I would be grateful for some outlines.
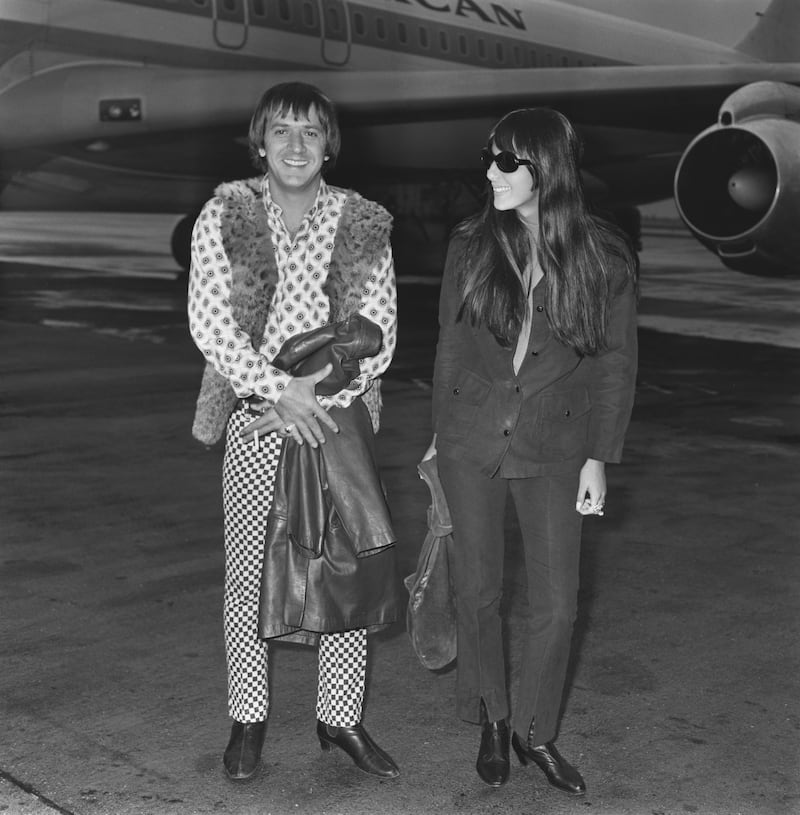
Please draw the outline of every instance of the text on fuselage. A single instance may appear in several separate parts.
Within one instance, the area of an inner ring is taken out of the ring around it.
[[[471,17],[486,23],[513,27],[520,30],[526,30],[521,11],[517,9],[511,10],[497,3],[479,3],[474,0],[454,0],[454,2],[445,2],[445,0],[395,0],[395,2],[405,5],[416,5],[431,11],[467,18]]]

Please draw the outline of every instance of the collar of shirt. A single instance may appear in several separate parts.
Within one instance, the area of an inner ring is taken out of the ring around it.
[[[301,229],[303,224],[312,222],[316,215],[330,203],[332,194],[324,179],[320,178],[320,182],[314,202],[303,218]],[[269,215],[282,222],[283,209],[272,197],[268,180],[268,177],[265,176],[263,187],[264,205]]]

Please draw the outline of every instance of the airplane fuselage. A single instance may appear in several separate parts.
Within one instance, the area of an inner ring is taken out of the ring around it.
[[[290,69],[399,70],[562,67],[743,62],[751,59],[737,51],[706,40],[556,2],[534,0],[498,3],[480,0],[159,0],[2,0],[0,7],[7,63],[11,57],[7,43],[30,43],[22,54],[33,55],[32,71],[85,63],[84,60],[145,63],[208,69]],[[29,72],[20,64],[1,73],[0,90]]]
[[[508,70],[523,91],[531,71],[563,85],[584,84],[586,70],[636,65],[743,64],[756,58],[709,41],[551,0],[493,1],[481,0],[113,0],[0,0],[0,151],[29,149],[58,142],[85,145],[96,154],[114,140],[170,131],[243,125],[262,89],[301,71],[330,82],[339,74],[334,96],[348,113],[362,108],[373,114],[391,100],[394,120],[403,117],[397,96],[411,108],[425,103],[424,115],[412,114],[414,133],[390,142],[378,138],[371,161],[391,153],[399,166],[463,166],[463,157],[449,148],[419,163],[419,143],[440,137],[441,126],[425,134],[425,121],[445,118],[441,98],[464,101],[455,119],[464,120],[478,107],[468,88],[471,78]],[[410,84],[425,71],[446,71],[447,83],[461,82],[462,88],[432,87],[442,78]],[[492,111],[472,123],[464,121],[465,133],[478,133],[497,112]],[[505,83],[498,76],[496,95],[500,107]]]
[[[658,0],[660,26],[648,24],[642,11],[638,20],[589,8],[587,0],[121,0],[0,0],[0,183],[5,184],[2,203],[26,206],[26,192],[44,198],[56,209],[77,198],[78,205],[192,211],[216,181],[250,171],[244,145],[248,119],[260,94],[273,83],[298,79],[316,83],[338,103],[346,136],[341,163],[349,176],[394,173],[407,183],[434,181],[435,173],[478,174],[476,157],[492,123],[510,108],[539,103],[556,106],[572,117],[584,136],[586,187],[594,198],[629,206],[667,196],[680,158],[695,133],[709,125],[723,100],[739,86],[757,81],[800,82],[800,8],[790,0],[750,0],[754,18],[733,46],[684,33],[678,25],[665,27],[666,5]],[[755,173],[731,171],[740,200],[753,200],[752,189],[767,188],[776,176],[764,163]],[[623,9],[630,0],[603,0],[606,11]]]

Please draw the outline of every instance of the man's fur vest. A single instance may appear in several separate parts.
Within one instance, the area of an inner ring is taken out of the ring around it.
[[[230,299],[233,318],[248,335],[255,350],[259,349],[278,279],[277,265],[261,191],[261,177],[221,184],[214,193],[225,205],[221,220],[222,242],[231,267],[232,285]],[[340,321],[358,311],[365,285],[389,242],[393,217],[381,206],[364,198],[354,191],[347,191],[347,197],[338,226],[327,277],[322,289],[330,301],[330,322]],[[228,419],[238,400],[230,383],[207,362],[203,375],[192,431],[194,438],[206,445],[212,445],[222,438]],[[373,426],[377,430],[381,404],[380,383],[377,378],[363,397],[369,411]]]

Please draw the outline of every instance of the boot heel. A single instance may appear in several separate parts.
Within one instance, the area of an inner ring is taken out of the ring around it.
[[[527,747],[514,732],[512,739],[512,745],[521,763],[526,766],[529,761],[535,763],[544,773],[549,783],[555,787],[570,794],[579,795],[584,794],[586,790],[586,785],[579,771],[562,757],[552,742],[548,742],[540,746],[532,748]]]
[[[321,748],[325,752],[331,751],[336,747],[340,749],[350,757],[358,768],[366,773],[385,778],[395,778],[400,774],[396,765],[389,755],[382,750],[371,738],[360,723],[353,726],[329,726],[318,720],[317,725],[317,734]]]
[[[512,740],[512,746],[516,754],[519,761],[522,766],[527,766],[529,762],[529,758],[524,752],[517,738],[516,734],[514,734]]]

